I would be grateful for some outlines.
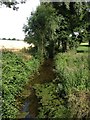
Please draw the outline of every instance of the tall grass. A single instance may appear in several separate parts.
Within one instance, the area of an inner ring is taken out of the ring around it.
[[[65,88],[65,91],[66,89],[67,93],[70,93],[74,90],[72,89],[83,90],[89,90],[90,88],[90,84],[88,76],[89,75],[88,62],[88,54],[78,53],[79,54],[71,53],[61,53],[57,55],[56,58],[56,66],[57,72],[62,78]]]
[[[60,53],[57,55],[55,61],[56,59],[56,70],[59,77],[59,82],[62,83],[64,91],[65,91],[66,95],[66,96],[68,99],[68,109],[70,109],[71,113],[71,117],[75,117],[82,118],[87,116],[88,117],[90,113],[90,107],[89,109],[90,105],[89,103],[90,97],[89,98],[90,94],[90,85],[89,74],[90,70],[89,72],[88,57],[88,53],[81,53],[69,52],[67,53]]]

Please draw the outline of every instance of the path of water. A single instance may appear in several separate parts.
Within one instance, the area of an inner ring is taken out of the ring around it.
[[[49,60],[45,60],[45,63],[44,61],[43,66],[42,64],[39,71],[40,72],[33,75],[35,76],[31,79],[30,79],[29,83],[25,86],[25,89],[23,93],[22,92],[22,96],[26,97],[23,101],[23,106],[18,116],[20,117],[18,118],[24,118],[22,117],[27,118],[33,118],[37,117],[38,113],[39,101],[37,97],[34,89],[33,88],[34,85],[37,84],[42,84],[52,82],[53,79],[55,79],[55,73],[53,69],[54,68],[53,64],[53,60],[51,59],[47,59]]]

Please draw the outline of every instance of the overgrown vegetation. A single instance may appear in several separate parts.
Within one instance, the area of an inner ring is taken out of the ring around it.
[[[37,97],[39,97],[41,105],[39,109],[39,113],[38,117],[43,118],[86,118],[90,117],[90,106],[89,102],[90,98],[90,82],[88,78],[88,73],[89,69],[88,64],[88,55],[85,53],[81,54],[81,53],[70,52],[68,53],[67,51],[72,49],[76,50],[80,43],[84,42],[88,42],[90,45],[89,35],[90,31],[89,26],[90,28],[89,17],[90,19],[90,14],[88,10],[90,10],[90,4],[87,2],[62,2],[58,3],[54,2],[56,3],[42,3],[32,15],[28,20],[28,25],[24,26],[24,30],[26,34],[25,40],[29,43],[31,39],[34,44],[35,41],[36,46],[40,47],[39,42],[42,44],[43,54],[47,53],[46,56],[48,58],[53,57],[51,58],[55,57],[55,67],[57,75],[56,79],[51,83],[46,84],[42,85],[35,85],[34,88],[36,89]],[[42,38],[39,34],[40,33],[35,34],[37,33],[39,27],[39,32],[42,31],[44,32],[43,36],[45,37],[44,41],[43,45]],[[50,15],[50,17],[52,16],[54,23],[51,21],[53,20],[48,18],[47,13],[51,11],[48,10],[52,11]],[[43,22],[42,20],[44,14],[46,16],[46,20],[45,18]],[[46,28],[45,30],[47,31],[43,31],[43,24],[44,24]],[[53,18],[53,12],[55,13],[56,19]],[[56,57],[55,56],[57,52],[61,52]],[[38,28],[37,29],[33,29],[33,25]],[[37,36],[41,37],[39,39],[35,38]],[[85,46],[83,51],[87,51]],[[52,24],[46,24],[48,19],[49,21],[47,22]],[[34,22],[38,24],[33,24],[35,19],[36,21]],[[43,9],[45,6],[45,10]],[[49,29],[47,29],[48,27],[49,25]]]
[[[21,92],[23,87],[27,82],[29,76],[33,74],[33,72],[37,70],[40,64],[40,61],[46,58],[54,58],[55,65],[56,79],[52,80],[53,81],[47,83],[41,82],[45,84],[34,84],[34,88],[36,92],[36,94],[39,99],[40,104],[38,118],[77,118],[90,118],[90,83],[88,75],[90,71],[88,64],[90,60],[88,60],[88,53],[80,53],[72,52],[71,49],[77,50],[82,48],[76,48],[83,42],[88,42],[90,47],[89,32],[90,34],[90,6],[89,2],[55,2],[53,3],[42,3],[37,7],[36,11],[31,13],[31,15],[28,19],[27,25],[24,25],[23,29],[26,35],[25,39],[28,43],[32,43],[36,46],[30,50],[35,57],[31,58],[30,60],[26,60],[19,56],[11,52],[3,51],[3,76],[2,74],[3,80],[3,118],[15,118],[15,116],[18,111],[18,109],[15,98]],[[81,49],[87,51],[86,45]],[[46,79],[45,77],[42,81]],[[45,68],[43,72],[44,74]],[[40,78],[41,79],[44,77]]]
[[[28,82],[29,78],[32,74],[38,70],[39,66],[39,64],[40,64],[38,59],[35,59],[33,56],[31,59],[27,60],[22,57],[22,54],[20,57],[20,54],[16,54],[12,52],[5,50],[4,52],[3,50],[2,65],[2,92],[3,104],[2,109],[3,107],[2,111],[3,115],[1,116],[4,118],[16,118],[17,112],[18,114],[19,107],[16,102],[16,97],[22,92],[24,85]]]
[[[90,116],[90,106],[89,102],[90,98],[90,83],[89,79],[88,74],[90,71],[89,72],[88,59],[88,54],[83,53],[79,54],[71,53],[65,53],[63,54],[58,54],[56,58],[56,67],[59,78],[59,83],[60,81],[63,86],[63,88],[65,92],[66,96],[68,100],[68,108],[69,108],[71,113],[71,117],[78,118],[90,117],[89,114]]]
[[[88,42],[89,40],[90,26],[89,17],[90,19],[90,14],[89,12],[90,6],[89,2],[62,2],[56,3],[58,2],[54,2],[50,3],[41,3],[40,6],[39,5],[34,13],[33,11],[31,15],[28,19],[27,25],[24,25],[23,29],[25,33],[25,41],[27,41],[29,43],[33,43],[35,46],[37,50],[41,55],[41,56],[45,56],[47,58],[53,58],[56,53],[62,51],[62,52],[66,52],[69,49],[77,48],[81,42]],[[70,36],[71,34],[71,38]]]
[[[57,77],[56,78],[52,83],[47,83],[43,85],[35,85],[35,86],[37,97],[39,97],[41,106],[40,106],[39,110],[39,114],[38,117],[41,118],[86,118],[90,117],[90,102],[89,104],[90,96],[90,83],[88,77],[88,54],[77,53],[73,52],[68,52],[70,53],[61,53],[56,56],[55,61]]]

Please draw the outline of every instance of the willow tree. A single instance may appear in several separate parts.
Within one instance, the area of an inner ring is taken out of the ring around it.
[[[57,20],[58,20],[57,17],[55,9],[49,4],[48,5],[46,4],[42,4],[36,8],[38,9],[33,13],[32,14],[28,19],[28,21],[27,25],[24,25],[24,31],[26,34],[25,40],[29,43],[33,43],[36,47],[37,45],[38,51],[41,55],[42,57],[46,52],[46,50],[48,50],[47,51],[49,55],[49,56],[51,56],[50,54],[54,54],[52,53],[54,52],[51,53],[51,52],[54,48],[54,39],[56,28],[58,27]],[[47,49],[46,48],[48,47],[52,49]]]

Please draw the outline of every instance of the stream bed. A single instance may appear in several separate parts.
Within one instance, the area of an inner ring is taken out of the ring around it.
[[[38,73],[34,74],[34,76],[33,76],[25,87],[24,91],[21,93],[22,99],[20,99],[19,103],[20,101],[22,102],[22,106],[19,108],[21,108],[17,117],[17,118],[21,119],[19,118],[36,118],[38,114],[38,109],[40,105],[39,104],[39,100],[36,95],[35,91],[33,87],[35,84],[43,84],[48,83],[54,80],[56,76],[55,77],[54,67],[53,61],[52,59],[48,59],[44,61],[43,65],[41,65]]]

